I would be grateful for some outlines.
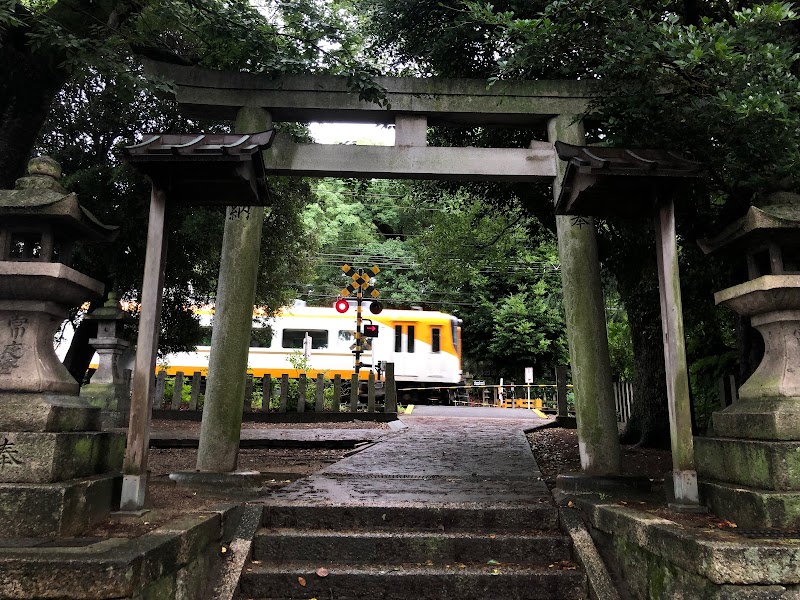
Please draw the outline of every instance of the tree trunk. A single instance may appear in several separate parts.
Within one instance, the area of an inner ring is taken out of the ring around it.
[[[666,387],[662,330],[660,319],[660,308],[633,303],[628,310],[634,354],[633,399],[630,417],[621,436],[621,442],[644,447],[670,448],[669,428],[669,419],[666,400]]]
[[[45,58],[20,52],[16,48],[6,45],[0,52],[0,108],[0,189],[12,189],[16,179],[23,175],[38,134],[48,115],[53,99],[66,80],[65,74],[55,71]]]
[[[64,65],[65,53],[56,43],[50,45],[49,41],[57,35],[60,26],[77,38],[98,36],[97,24],[107,22],[112,8],[104,2],[56,2],[43,15],[33,15],[19,2],[14,3],[15,16],[21,23],[0,30],[0,189],[12,189],[16,179],[23,175],[38,135],[48,116],[53,100],[68,78],[70,74]],[[35,33],[45,38],[35,48],[30,36]]]
[[[69,348],[65,356],[63,363],[72,376],[79,384],[83,383],[93,356],[95,352],[94,347],[88,341],[97,334],[97,326],[96,322],[83,319],[77,327]],[[94,310],[96,304],[92,303],[88,312]]]
[[[630,417],[621,436],[621,442],[645,447],[668,448],[670,442],[660,305],[653,230],[639,220],[624,222],[618,220],[614,228],[603,229],[600,247],[604,255],[604,264],[614,277],[619,293],[628,315],[634,354],[633,399]]]

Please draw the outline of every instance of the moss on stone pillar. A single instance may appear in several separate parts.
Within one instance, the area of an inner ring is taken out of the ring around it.
[[[613,390],[598,256],[594,225],[591,217],[556,216],[556,220],[565,312],[573,387],[575,398],[577,429],[582,469],[587,474],[616,475],[621,473],[621,463],[615,404]],[[551,120],[548,127],[550,141],[554,142],[558,140],[577,145],[585,144],[583,125],[575,116],[563,115]],[[559,161],[554,186],[554,196],[558,196],[565,169],[565,163]]]
[[[253,309],[259,262],[264,208],[252,206],[237,206],[227,208],[213,325],[211,349],[197,463],[197,470],[212,472],[232,472],[237,468],[246,375],[251,333]],[[263,131],[272,127],[270,114],[261,108],[245,107],[239,111],[236,123],[236,133],[250,133]]]

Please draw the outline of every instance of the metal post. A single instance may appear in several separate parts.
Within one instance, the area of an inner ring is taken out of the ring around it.
[[[362,288],[359,286],[357,290],[357,294],[356,298],[357,302],[356,321],[356,335],[355,366],[354,370],[356,375],[359,375],[361,367],[362,341],[362,301],[363,297],[362,292]],[[361,276],[364,272],[363,269],[359,269],[357,273]]]
[[[568,412],[567,391],[566,374],[567,370],[566,366],[557,366],[555,369],[556,380],[558,417],[568,417]]]

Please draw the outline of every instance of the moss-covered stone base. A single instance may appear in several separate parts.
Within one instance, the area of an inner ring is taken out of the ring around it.
[[[686,527],[670,520],[628,507],[594,500],[581,499],[577,502],[589,524],[590,530],[624,597],[646,600],[665,599],[705,600],[764,599],[784,599],[800,597],[800,540],[755,540],[727,531]]]
[[[114,497],[118,498],[118,489],[121,479],[116,475],[103,475],[95,477],[47,484],[0,483],[0,530],[2,537],[25,537],[70,536],[78,535],[107,516],[113,507]]]
[[[6,548],[0,547],[0,597],[30,600],[46,598],[154,600],[193,600],[212,597],[207,590],[221,560],[220,554],[226,525],[235,511],[232,506],[184,516],[138,538],[111,538],[87,545],[82,542],[70,547],[69,541],[54,548],[43,545],[25,545],[25,540]]]
[[[721,518],[734,522],[740,527],[751,529],[776,528],[800,528],[800,492],[780,492],[751,488],[733,484],[706,481],[701,483],[701,495],[712,512]]]
[[[0,471],[0,482],[39,483],[52,483],[121,470],[125,444],[124,435],[108,432],[66,432],[62,433],[18,432],[0,432],[0,441],[3,445],[5,454],[3,467]]]
[[[747,398],[742,395],[738,400],[723,410],[715,412],[712,416],[714,434],[721,437],[772,440],[796,440],[800,431],[800,398],[792,397],[758,398]]]
[[[696,462],[698,475],[703,479],[730,483],[768,490],[784,491],[789,490],[800,490],[800,441],[773,441],[720,438],[695,437]]]

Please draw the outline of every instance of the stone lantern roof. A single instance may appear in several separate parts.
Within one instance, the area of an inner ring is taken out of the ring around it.
[[[730,224],[716,236],[697,241],[700,247],[706,254],[722,249],[735,250],[755,246],[765,242],[782,243],[796,241],[800,227],[800,194],[789,192],[776,192],[765,198],[760,206],[752,206],[743,217]]]
[[[103,224],[89,211],[80,205],[76,194],[66,192],[59,182],[61,175],[60,164],[48,157],[39,157],[30,161],[28,168],[28,176],[18,179],[14,190],[0,190],[0,222],[6,225],[22,225],[40,230],[47,226],[57,229],[59,237],[72,240],[101,241],[112,241],[118,233],[118,227]]]

